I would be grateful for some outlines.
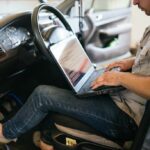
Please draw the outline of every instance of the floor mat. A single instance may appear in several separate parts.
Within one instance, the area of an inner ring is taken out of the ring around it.
[[[28,132],[20,137],[19,138],[17,142],[15,143],[16,142],[12,142],[8,144],[7,143],[8,149],[0,149],[1,150],[38,150],[40,149],[36,147],[33,143],[33,139],[32,138],[33,132],[31,131],[29,132]]]

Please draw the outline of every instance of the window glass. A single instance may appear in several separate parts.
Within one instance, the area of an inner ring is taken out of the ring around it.
[[[33,8],[39,4],[40,4],[39,0],[0,0],[0,7],[1,5],[0,14],[2,15],[18,12],[25,11],[29,11],[33,10]],[[47,0],[48,3],[52,5],[57,5],[65,0]]]
[[[29,11],[33,10],[33,8],[39,4],[40,4],[39,0],[0,0],[0,5],[1,7],[0,11],[0,15],[4,15],[17,12],[25,11]],[[130,3],[130,0],[82,0],[83,2],[83,9],[86,10],[92,7],[93,7],[94,11],[110,10],[120,8],[128,7]],[[56,6],[63,2],[65,2],[67,6],[68,5],[70,0],[45,0],[49,4],[53,6]],[[72,1],[74,0],[71,0]]]
[[[130,2],[130,0],[83,0],[83,5],[85,10],[90,9],[88,8],[93,8],[95,12],[96,11],[108,10],[117,9],[124,8],[129,6]]]

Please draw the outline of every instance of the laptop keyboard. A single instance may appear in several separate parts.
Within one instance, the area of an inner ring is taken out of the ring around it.
[[[90,92],[95,91],[97,91],[98,94],[99,92],[102,93],[107,93],[109,90],[109,93],[122,90],[125,89],[124,87],[120,86],[115,87],[113,86],[104,86],[106,85],[102,86],[101,86],[93,90],[92,88],[91,90],[91,86],[92,82],[104,72],[103,68],[102,70],[98,70],[94,72],[88,80],[83,86],[81,90],[81,92],[85,92],[84,93],[92,91]],[[119,71],[121,70],[116,70],[119,68],[115,67],[117,68],[114,68],[114,70]]]
[[[103,73],[103,69],[102,71],[98,70],[99,71],[95,71],[84,85],[83,84],[82,90],[83,92],[88,91],[94,91],[91,89],[91,85],[94,80]]]

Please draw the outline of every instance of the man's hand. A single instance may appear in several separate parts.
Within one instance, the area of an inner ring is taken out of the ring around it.
[[[94,80],[91,86],[92,89],[94,89],[103,85],[116,86],[120,85],[120,79],[119,81],[120,76],[122,73],[123,72],[111,71],[107,71],[109,72],[105,72],[102,76],[98,77],[95,81]]]
[[[109,72],[105,72],[102,76],[99,77],[92,83],[91,88],[94,89],[100,86],[105,85],[116,86],[120,85],[124,87],[141,96],[145,98],[150,99],[150,91],[149,93],[150,85],[150,76],[144,76],[136,74],[134,74],[127,72],[107,71]]]
[[[121,70],[122,71],[126,71],[132,68],[132,67],[134,63],[135,58],[129,58],[131,59],[126,59],[119,61],[114,62],[112,63],[107,66],[106,71],[108,71],[115,67],[119,67]]]

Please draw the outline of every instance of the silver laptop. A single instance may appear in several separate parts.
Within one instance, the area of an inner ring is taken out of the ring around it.
[[[58,65],[74,91],[78,96],[88,96],[95,95],[104,94],[120,90],[123,87],[108,86],[104,86],[100,87],[96,90],[92,90],[90,86],[93,81],[104,72],[104,69],[96,70],[95,66],[92,64],[88,56],[85,52],[82,46],[79,41],[75,35],[71,35],[65,39],[55,44],[50,47],[49,52],[51,53],[55,60]]]

